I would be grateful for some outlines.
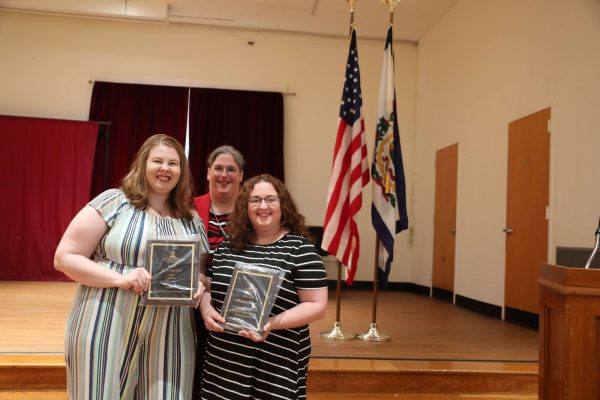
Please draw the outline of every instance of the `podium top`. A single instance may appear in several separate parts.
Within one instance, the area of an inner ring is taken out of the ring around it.
[[[596,295],[600,294],[600,269],[595,269],[573,268],[550,264],[541,264],[539,272],[539,277],[538,284],[564,293],[568,292],[586,295],[584,294]]]

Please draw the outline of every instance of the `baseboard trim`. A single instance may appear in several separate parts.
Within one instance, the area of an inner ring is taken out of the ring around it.
[[[505,309],[505,320],[509,322],[529,328],[539,330],[539,315],[537,314],[521,310],[506,306]]]
[[[488,303],[473,299],[457,294],[455,299],[456,305],[463,307],[472,311],[498,319],[502,319],[502,307]]]
[[[388,282],[387,286],[383,288],[378,285],[378,291],[392,291],[399,292],[404,291],[429,296],[430,291],[429,287],[407,282]],[[347,285],[344,280],[342,283],[342,290],[373,290],[373,281],[354,281],[352,286]],[[328,280],[328,288],[334,290],[337,288],[337,280]]]
[[[453,292],[445,289],[440,288],[432,287],[432,297],[446,301],[452,303],[453,301]]]

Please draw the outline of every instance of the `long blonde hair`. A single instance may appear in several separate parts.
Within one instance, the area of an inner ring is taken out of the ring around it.
[[[132,205],[143,210],[148,209],[148,199],[149,187],[146,176],[146,166],[150,151],[155,147],[159,145],[164,145],[173,148],[179,156],[181,172],[179,179],[174,189],[169,193],[168,204],[174,217],[189,219],[193,218],[192,212],[193,208],[193,184],[188,162],[183,148],[179,142],[174,138],[165,134],[155,134],[147,139],[139,149],[127,175],[122,180],[120,189],[124,192]]]

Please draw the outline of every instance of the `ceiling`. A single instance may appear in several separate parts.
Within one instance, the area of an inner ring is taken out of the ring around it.
[[[194,20],[198,23],[224,25],[261,29],[301,32],[325,35],[344,36],[348,34],[350,17],[349,4],[346,0],[169,0],[169,14],[171,19]],[[456,4],[458,0],[402,0],[396,4],[394,15],[394,37],[398,40],[417,42],[432,26]],[[384,38],[389,20],[389,6],[381,0],[357,0],[355,4],[354,24],[359,37]]]
[[[295,32],[331,36],[347,36],[350,17],[348,0],[0,0],[0,9],[18,11],[91,17],[148,20],[169,23],[183,23],[226,26],[261,30]],[[400,0],[394,8],[394,39],[402,41],[417,42],[442,17],[460,0]],[[358,37],[384,39],[389,20],[389,5],[382,0],[355,0],[354,24]]]

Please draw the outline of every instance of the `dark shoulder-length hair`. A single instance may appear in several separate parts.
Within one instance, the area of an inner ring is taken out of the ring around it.
[[[260,182],[266,182],[272,184],[279,198],[279,206],[281,210],[281,226],[291,231],[309,238],[308,228],[305,224],[305,217],[299,213],[297,207],[285,185],[278,179],[268,174],[262,174],[251,178],[244,183],[236,200],[235,207],[228,226],[228,235],[231,246],[234,251],[241,251],[249,242],[249,235],[255,231],[248,216],[248,200],[255,185]]]
[[[191,174],[184,149],[176,139],[166,134],[155,134],[147,139],[139,149],[127,175],[122,180],[120,188],[135,207],[144,210],[148,209],[148,201],[149,187],[146,175],[146,167],[150,151],[155,147],[159,145],[164,145],[175,149],[179,157],[181,173],[178,181],[175,187],[169,194],[168,203],[174,217],[189,219],[193,218],[193,184]]]

